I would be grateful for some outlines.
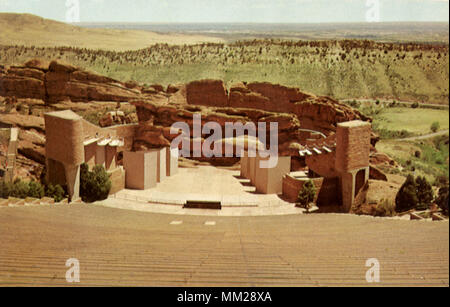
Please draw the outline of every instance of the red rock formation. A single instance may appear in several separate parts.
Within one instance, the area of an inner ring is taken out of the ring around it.
[[[228,123],[266,122],[269,129],[271,122],[277,122],[279,129],[279,151],[280,155],[287,155],[296,150],[300,141],[298,131],[300,124],[296,116],[292,114],[280,113],[275,113],[258,110],[244,109],[239,110],[231,108],[214,108],[201,106],[197,107],[193,110],[191,106],[172,105],[139,100],[131,102],[136,108],[140,124],[136,134],[134,147],[136,150],[141,149],[152,148],[160,146],[169,146],[171,141],[178,136],[170,134],[170,127],[177,122],[184,122],[188,124],[190,128],[192,143],[193,125],[193,120],[195,112],[201,114],[202,125],[212,121],[217,123],[221,126],[223,134],[221,138],[225,138],[225,124]]]
[[[187,85],[187,100],[188,104],[195,105],[200,105],[214,107],[224,107],[228,106],[228,97],[226,89],[223,81],[215,80],[202,80],[200,81],[194,81],[188,84]]]
[[[31,61],[20,67],[11,67],[5,71],[0,71],[0,96],[13,96],[21,98],[34,98],[44,100],[48,102],[53,103],[69,99],[75,102],[100,101],[127,101],[140,96],[140,91],[136,89],[129,89],[122,83],[112,79],[81,70],[73,66],[59,63],[55,61],[51,62],[48,68],[44,67],[40,62],[35,61]]]

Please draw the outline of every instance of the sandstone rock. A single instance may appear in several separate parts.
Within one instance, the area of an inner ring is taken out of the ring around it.
[[[173,105],[141,100],[132,102],[136,107],[140,125],[137,131],[134,147],[135,150],[152,148],[160,146],[170,146],[170,142],[178,135],[170,135],[170,127],[177,122],[184,122],[188,124],[191,133],[189,142],[193,143],[193,117],[195,113],[201,113],[202,117],[202,124],[212,121],[219,124],[222,129],[222,139],[226,139],[225,130],[226,123],[268,122],[277,122],[279,129],[279,151],[280,155],[284,155],[291,154],[296,148],[294,144],[300,142],[297,132],[300,126],[298,119],[294,114],[275,113],[258,110],[226,108],[215,108],[200,106],[193,107],[189,105]],[[217,160],[217,163],[226,164],[232,161]],[[267,124],[267,128],[271,127]]]
[[[47,70],[44,64],[34,61],[29,61],[22,67],[11,67],[6,72],[0,72],[0,96],[14,96],[20,98],[34,98],[44,100],[53,103],[69,99],[76,102],[101,101],[127,101],[140,96],[140,89],[128,89],[125,84],[112,79],[82,70],[70,65],[60,63],[55,61],[51,62]]]
[[[387,183],[388,179],[387,176],[380,170],[377,168],[373,166],[370,166],[369,175],[369,179],[382,181],[386,181]]]
[[[200,81],[194,81],[188,84],[187,85],[187,100],[188,104],[193,105],[199,105],[215,107],[223,107],[228,105],[228,101],[227,92],[223,81],[217,80],[202,80]]]

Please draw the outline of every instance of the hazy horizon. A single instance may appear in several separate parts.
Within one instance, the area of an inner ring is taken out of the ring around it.
[[[331,23],[358,23],[370,21],[385,22],[449,22],[449,0],[276,0],[231,0],[225,1],[213,0],[137,0],[124,2],[116,0],[0,0],[0,12],[23,13],[28,13],[51,19],[66,22],[99,23],[211,23],[304,24]]]

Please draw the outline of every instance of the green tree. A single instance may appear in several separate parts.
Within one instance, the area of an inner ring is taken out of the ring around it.
[[[441,208],[446,215],[448,215],[449,211],[449,188],[448,186],[444,186],[439,189],[438,196],[436,200],[436,204]]]
[[[59,202],[63,200],[64,199],[66,194],[63,188],[58,184],[57,185],[49,184],[47,187],[46,192],[46,196],[54,199],[56,201],[54,202]]]
[[[106,199],[108,197],[112,184],[110,180],[109,176],[104,167],[100,165],[95,166],[92,171],[89,171],[89,168],[87,164],[83,164],[81,167],[80,178],[80,195],[83,201],[88,202],[93,202]]]
[[[417,209],[422,210],[427,210],[430,206],[434,200],[434,196],[432,187],[428,182],[425,177],[420,176],[416,178],[417,193],[417,197],[418,201]]]
[[[395,202],[397,212],[403,212],[412,209],[416,208],[419,202],[417,195],[417,187],[413,175],[408,175],[407,179],[400,189],[396,197]]]
[[[314,184],[312,180],[310,180],[305,183],[303,187],[300,191],[298,195],[298,201],[301,207],[308,208],[309,208],[310,204],[313,202],[316,195],[316,189]]]
[[[436,132],[440,129],[440,123],[438,122],[433,122],[430,128],[431,131],[435,133]]]

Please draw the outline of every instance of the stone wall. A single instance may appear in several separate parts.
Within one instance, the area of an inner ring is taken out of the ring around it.
[[[292,202],[297,202],[299,193],[303,188],[304,184],[310,180],[312,180],[316,188],[317,193],[314,202],[316,202],[318,198],[320,190],[321,190],[324,179],[322,178],[314,178],[310,179],[306,178],[297,179],[290,175],[291,174],[286,174],[283,179],[282,186],[283,196],[287,201]]]
[[[342,123],[338,125],[336,135],[337,144],[336,155],[336,169],[342,172],[363,168],[369,166],[371,129],[371,123],[359,121],[353,121],[351,122]]]

